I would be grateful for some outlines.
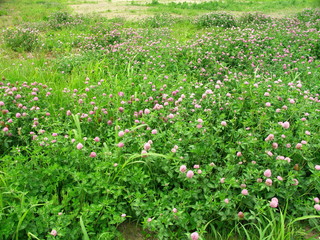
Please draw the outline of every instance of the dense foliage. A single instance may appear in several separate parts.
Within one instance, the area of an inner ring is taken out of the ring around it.
[[[55,13],[33,30],[21,28],[6,30],[4,43],[14,51],[33,51],[37,53],[56,53],[55,58],[36,63],[29,60],[13,67],[21,69],[19,75],[13,70],[4,72],[0,88],[0,152],[2,156],[0,163],[0,239],[114,239],[118,236],[117,227],[128,219],[141,223],[148,233],[160,239],[193,239],[221,236],[223,232],[241,236],[252,227],[251,239],[259,239],[264,234],[279,236],[277,221],[283,218],[283,239],[299,239],[300,231],[289,229],[300,220],[318,230],[319,192],[320,167],[319,30],[320,15],[318,10],[308,10],[291,18],[275,19],[259,14],[249,14],[237,20],[225,13],[204,15],[189,23],[202,28],[202,34],[195,34],[186,43],[174,38],[172,26],[182,20],[160,15],[146,19],[137,28],[129,28],[121,23],[97,21],[91,25],[86,17],[70,16],[66,13]],[[270,232],[259,231],[259,227]]]

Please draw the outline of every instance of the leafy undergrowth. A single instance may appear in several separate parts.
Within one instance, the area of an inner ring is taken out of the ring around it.
[[[0,239],[121,239],[119,232],[124,222],[138,222],[145,230],[145,236],[160,239],[302,239],[307,234],[302,230],[301,223],[318,230],[320,160],[319,81],[319,10],[308,10],[293,18],[274,19],[258,14],[251,14],[238,20],[224,14],[211,14],[189,23],[202,28],[203,34],[189,36],[190,40],[183,43],[172,37],[170,29],[181,20],[164,21],[168,16],[162,15],[145,21],[135,28],[128,28],[118,23],[97,22],[91,26],[86,18],[62,13],[53,15],[35,31],[23,28],[7,31],[6,46],[14,51],[40,53],[54,52],[56,58],[46,61],[25,60],[5,69],[0,90],[1,157],[0,188]],[[25,33],[32,38],[32,49],[17,42]],[[231,24],[220,23],[226,20]]]

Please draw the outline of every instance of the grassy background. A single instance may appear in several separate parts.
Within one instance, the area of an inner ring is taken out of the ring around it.
[[[234,0],[220,1],[203,1],[198,3],[190,2],[181,2],[159,1],[155,0],[146,3],[142,1],[133,1],[124,3],[128,5],[145,6],[150,7],[145,10],[146,15],[149,15],[153,13],[169,13],[184,16],[193,16],[212,11],[224,11],[233,12],[236,14],[240,14],[244,12],[252,12],[257,11],[278,16],[291,15],[305,8],[314,8],[320,6],[320,0],[288,0],[282,1],[276,0],[254,1],[238,1]],[[68,5],[77,3],[77,1],[57,0],[52,1],[44,0],[1,0],[0,5],[0,28],[1,28],[28,22],[37,22],[45,20],[51,13],[58,11],[65,11],[72,12],[72,8]],[[93,5],[97,3],[96,1],[87,1],[84,3],[92,3]],[[112,0],[104,2],[108,2],[112,3]],[[130,11],[126,14],[130,16]]]
[[[107,33],[115,29],[121,28],[124,32],[130,28],[137,30],[143,29],[143,36],[148,36],[151,42],[155,42],[161,37],[168,45],[177,43],[181,45],[190,44],[190,40],[197,41],[197,36],[207,33],[209,29],[217,34],[224,34],[225,30],[219,27],[203,28],[194,23],[195,16],[214,11],[224,11],[231,12],[237,15],[241,15],[245,12],[258,11],[280,15],[291,15],[305,8],[315,8],[319,2],[310,0],[282,1],[224,1],[183,4],[153,1],[147,4],[140,2],[128,2],[128,4],[144,7],[149,6],[146,10],[147,14],[153,16],[141,21],[128,21],[122,18],[109,19],[97,16],[77,16],[73,14],[76,24],[71,26],[59,26],[54,22],[58,17],[52,17],[55,12],[64,12],[73,13],[73,9],[68,5],[76,3],[62,0],[52,1],[19,0],[7,1],[1,0],[0,5],[0,28],[14,29],[14,26],[39,29],[39,35],[40,45],[30,51],[19,49],[14,50],[5,44],[5,39],[1,38],[0,63],[0,76],[3,76],[13,82],[41,82],[56,90],[55,93],[47,103],[47,110],[54,116],[60,113],[60,108],[70,105],[70,98],[61,91],[65,88],[72,89],[84,89],[86,85],[83,80],[87,77],[94,80],[103,79],[111,82],[104,86],[106,91],[119,91],[123,89],[130,94],[134,91],[139,92],[147,87],[140,83],[142,77],[138,67],[130,69],[130,65],[136,60],[134,55],[125,60],[121,59],[121,55],[115,59],[110,59],[98,51],[88,51],[81,49],[77,43],[83,41],[87,37],[98,36],[100,32]],[[167,64],[176,69],[156,69],[155,75],[146,67],[141,67],[141,70],[157,83],[159,72],[161,76],[167,73],[177,74],[174,77],[180,80],[183,78],[183,70],[185,66],[176,64]],[[119,228],[124,234],[124,239],[141,239],[141,229],[132,224],[123,224]],[[310,79],[309,83],[303,83],[307,86],[315,84],[319,74],[315,73],[309,78],[305,72],[293,74],[284,77],[285,81],[294,81],[298,78]],[[161,53],[168,58],[164,60],[169,62],[171,48],[166,49],[161,43],[158,51],[151,48],[152,56]],[[278,226],[276,221],[266,222],[259,226],[263,231],[263,225],[276,229],[285,229],[285,226]],[[190,71],[188,76],[193,80],[199,78],[196,71]],[[126,35],[122,33],[120,40],[125,41]],[[163,15],[157,14],[164,12],[175,15]],[[197,59],[190,54],[191,61],[196,61]],[[143,55],[136,54],[143,61]],[[174,82],[168,81],[168,85],[172,84],[174,88]],[[114,36],[112,36],[106,40],[112,41]],[[130,86],[132,82],[136,83],[134,87]],[[225,232],[221,239],[229,234]],[[218,70],[224,63],[219,66],[215,66]],[[148,45],[147,41],[142,46]],[[293,232],[297,229],[289,229]],[[263,32],[263,27],[259,31]],[[313,91],[317,91],[316,86]]]

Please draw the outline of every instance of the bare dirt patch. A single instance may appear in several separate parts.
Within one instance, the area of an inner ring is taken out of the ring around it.
[[[98,1],[88,2],[80,2],[77,4],[70,4],[76,13],[85,14],[98,14],[105,17],[109,18],[122,17],[128,19],[139,19],[143,18],[147,16],[146,11],[149,8],[146,6],[139,6],[133,5],[131,0],[113,0],[109,1],[99,0]],[[146,2],[133,1],[134,3],[145,4]]]
[[[150,12],[148,15],[148,6],[142,6],[153,1],[151,0],[98,0],[94,1],[77,0],[69,3],[69,5],[73,8],[76,13],[85,14],[95,14],[95,13],[108,18],[120,17],[131,20],[136,19],[141,19],[146,17],[150,15]],[[204,2],[207,0],[158,0],[159,3],[180,2],[184,2],[197,3]]]
[[[83,14],[98,14],[101,16],[109,18],[121,17],[122,18],[132,20],[138,20],[150,16],[151,12],[147,10],[150,8],[145,4],[153,2],[150,0],[95,0],[91,1],[87,0],[70,0],[69,4],[74,10],[76,13]],[[295,14],[298,10],[293,8],[291,9],[285,9],[287,10],[280,9],[267,14],[272,17],[278,18],[287,17]],[[160,3],[178,2],[182,2],[199,3],[209,1],[207,0],[156,0]],[[235,16],[241,16],[246,12],[236,11],[226,11]]]
[[[148,237],[147,237],[142,234],[143,230],[140,226],[134,223],[130,222],[123,222],[118,228],[122,235],[125,240],[156,240],[156,238],[152,237],[151,236],[153,234],[149,234],[150,236]]]

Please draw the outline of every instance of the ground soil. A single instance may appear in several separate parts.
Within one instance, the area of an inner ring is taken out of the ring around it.
[[[140,19],[148,16],[146,12],[148,6],[138,6],[133,4],[143,4],[147,3],[146,1],[136,0],[138,1],[124,0],[101,0],[91,1],[77,0],[77,4],[70,3],[70,5],[76,13],[85,14],[98,14],[108,18],[112,18],[119,17],[132,20],[136,19]]]
[[[151,15],[148,11],[149,6],[146,6],[146,3],[151,3],[153,0],[94,0],[90,1],[86,0],[70,0],[69,5],[73,8],[76,13],[83,14],[98,14],[103,17],[112,18],[120,17],[129,20],[138,20],[142,19]],[[280,10],[267,14],[273,17],[280,17],[289,16],[296,13],[296,11],[288,9],[285,11]],[[160,3],[179,2],[183,2],[198,3],[207,1],[209,0],[156,0]],[[236,16],[242,15],[244,12],[228,12]]]

